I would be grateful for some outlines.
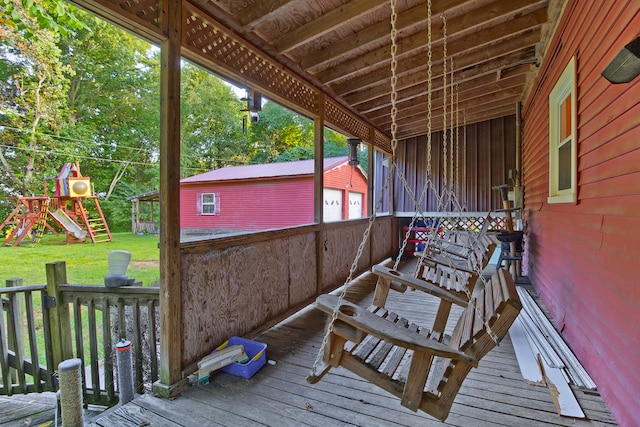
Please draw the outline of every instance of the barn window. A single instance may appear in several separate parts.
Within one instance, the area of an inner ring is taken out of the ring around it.
[[[199,203],[199,213],[203,215],[218,215],[220,212],[220,198],[219,193],[201,193],[198,199]]]
[[[575,56],[569,62],[549,96],[550,123],[549,148],[549,203],[575,203],[577,190],[577,143],[576,80]]]

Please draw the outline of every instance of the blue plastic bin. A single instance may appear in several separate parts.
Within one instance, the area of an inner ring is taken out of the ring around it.
[[[267,345],[263,343],[247,339],[240,337],[234,336],[217,348],[214,352],[222,350],[228,346],[239,345],[243,345],[245,352],[250,360],[248,363],[241,363],[235,362],[220,369],[233,375],[242,377],[247,379],[252,377],[260,368],[266,364],[266,351]]]

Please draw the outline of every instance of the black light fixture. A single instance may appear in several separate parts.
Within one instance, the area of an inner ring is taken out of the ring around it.
[[[349,165],[358,165],[359,163],[357,151],[359,146],[362,141],[360,139],[356,138],[348,138],[347,141],[348,149]]]
[[[629,43],[620,51],[603,71],[601,74],[612,83],[616,84],[623,83],[629,83],[640,74],[640,37],[639,37]]]

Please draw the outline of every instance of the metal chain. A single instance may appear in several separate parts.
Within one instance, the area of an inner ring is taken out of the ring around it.
[[[446,17],[442,14],[441,16],[443,23],[443,59],[444,57],[443,66],[443,136],[443,183],[442,188],[447,189],[447,174],[448,176],[447,167],[448,160],[447,149],[447,58]]]
[[[355,272],[374,223],[376,217],[376,213],[382,204],[383,196],[390,186],[391,180],[394,174],[395,162],[395,156],[397,145],[396,133],[397,129],[396,117],[397,111],[395,104],[397,97],[396,86],[397,80],[396,71],[397,63],[396,54],[397,50],[396,39],[397,35],[396,24],[397,17],[396,6],[396,0],[390,0],[391,14],[391,74],[391,102],[392,106],[391,111],[392,124],[391,128],[392,132],[392,160],[387,178],[376,203],[376,208],[370,217],[355,257],[350,268],[348,276],[338,297],[338,302],[334,308],[331,318],[327,325],[321,346],[314,362],[312,369],[312,375],[316,377],[318,367],[323,359],[325,348],[327,348],[330,335],[333,330],[339,313],[339,309],[353,280],[353,276]]]
[[[454,178],[454,125],[454,102],[453,79],[453,58],[451,58],[450,81],[450,141],[450,191],[454,192],[454,187],[455,183]]]
[[[397,35],[396,20],[397,22],[396,0],[391,0],[390,4],[391,10],[391,31],[390,35],[391,41],[391,49],[390,53],[391,57],[391,61],[390,65],[391,71],[390,87],[391,95],[390,93],[391,111],[391,140],[392,150],[395,159],[395,153],[397,146],[397,104],[396,106],[397,98],[397,88],[396,90],[397,82],[397,42],[396,44]]]
[[[466,110],[463,110],[463,126],[464,130],[463,137],[463,151],[465,154],[463,157],[463,182],[464,196],[463,200],[466,207],[467,197],[467,184],[466,186],[467,162],[466,156],[467,150],[467,139],[466,116]]]
[[[432,18],[431,14],[432,8],[431,0],[428,0],[427,7],[428,7],[427,14],[428,35],[427,52],[427,94],[427,175],[431,177],[431,142],[432,134],[431,136],[432,108]]]
[[[335,322],[338,316],[340,307],[345,298],[346,294],[352,283],[354,275],[376,218],[376,214],[382,205],[383,197],[390,187],[390,183],[394,173],[394,162],[390,166],[388,175],[384,185],[381,190],[375,205],[375,209],[369,219],[367,227],[364,232],[355,257],[352,263],[347,277],[338,296],[338,301],[333,311],[329,322],[328,322],[322,342],[311,371],[312,376],[316,376],[318,367],[323,359],[324,351],[328,346],[330,335],[334,328]]]
[[[461,193],[462,186],[460,182],[459,167],[459,159],[460,155],[459,148],[459,87],[457,82],[455,86],[456,100],[455,104],[456,116],[456,121],[455,148],[456,153],[455,162],[455,171],[456,169],[455,178],[456,185],[458,188],[457,194]]]

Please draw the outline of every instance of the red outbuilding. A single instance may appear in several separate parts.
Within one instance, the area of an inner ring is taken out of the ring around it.
[[[186,178],[181,180],[181,230],[186,234],[279,228],[314,223],[314,159],[279,163],[227,167]],[[359,166],[349,165],[348,157],[324,158],[324,221],[333,221],[366,217],[367,195],[367,177]]]

